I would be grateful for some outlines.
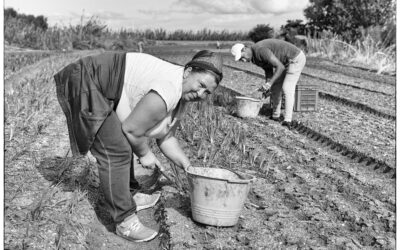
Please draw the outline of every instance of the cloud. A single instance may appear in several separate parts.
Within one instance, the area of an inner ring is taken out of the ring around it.
[[[78,16],[80,18],[83,14],[85,19],[88,19],[92,17],[97,17],[101,20],[106,21],[128,20],[131,18],[125,16],[123,13],[110,11],[106,10],[96,10],[98,11],[90,12],[85,12],[77,14],[78,13],[74,13],[75,18],[76,17]]]
[[[153,25],[172,28],[177,27],[185,28],[208,27],[214,29],[245,30],[255,26],[256,24],[267,23],[276,28],[284,24],[286,20],[297,19],[303,19],[303,10],[306,6],[309,0],[174,0],[163,8],[141,9],[138,15],[134,19],[141,17],[146,20],[151,19]],[[140,22],[140,26],[146,25],[146,22]]]
[[[168,13],[172,12],[169,10],[158,10],[150,9],[152,10],[144,9],[139,9],[138,12],[139,13],[146,15],[160,15]]]
[[[52,25],[58,25],[63,26],[76,25],[81,23],[82,20],[85,23],[92,18],[94,18],[99,21],[99,24],[106,25],[109,27],[118,27],[122,24],[126,24],[125,26],[130,27],[132,22],[132,18],[126,16],[122,13],[110,11],[99,10],[91,12],[86,11],[78,12],[74,11],[70,11],[66,13],[54,13],[47,15],[49,23]]]
[[[229,14],[253,14],[257,13],[268,14],[277,14],[288,13],[303,10],[306,6],[309,0],[295,0],[297,1],[289,0],[217,0],[219,1],[211,0],[177,0],[174,5],[187,11],[191,11],[195,13]]]
[[[210,25],[223,24],[241,22],[245,22],[255,20],[266,19],[271,17],[273,15],[269,14],[255,14],[251,15],[245,14],[230,14],[226,15],[214,15],[207,19],[206,23]]]
[[[292,0],[250,0],[249,3],[253,9],[257,10],[261,13],[268,14],[280,14],[293,12],[298,11],[300,11],[304,9],[308,3],[308,0],[298,0],[294,1]]]
[[[197,14],[198,15],[207,13],[217,15],[241,15],[245,14],[249,15],[260,14],[282,14],[296,12],[301,12],[306,6],[309,0],[235,0],[177,0],[171,4],[168,9],[142,9],[138,12],[145,15],[161,16],[159,15],[167,15],[175,13]]]
[[[199,13],[227,14],[234,14],[253,13],[254,11],[252,7],[244,0],[221,0],[217,1],[213,0],[178,0],[176,3],[177,6],[181,6],[189,10]]]
[[[130,18],[125,16],[123,13],[110,11],[100,11],[95,13],[94,14],[94,15],[99,17],[102,20],[108,20],[112,21],[119,20],[129,20]]]
[[[292,13],[278,14],[270,13],[268,14],[258,13],[250,15],[248,14],[240,14],[218,15],[211,15],[202,23],[203,27],[209,27],[215,29],[225,29],[233,31],[243,30],[249,30],[254,27],[258,24],[267,24],[274,28],[276,31],[279,30],[280,26],[285,24],[287,20],[303,19],[302,13],[290,12]]]

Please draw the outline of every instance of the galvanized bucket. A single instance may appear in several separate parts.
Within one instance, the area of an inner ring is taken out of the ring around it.
[[[239,175],[236,173],[226,169],[197,167],[190,167],[187,172],[187,174],[190,190],[191,206],[192,216],[193,220],[204,224],[216,226],[232,226],[237,223],[245,201],[249,192],[253,177],[243,174]]]
[[[236,96],[235,98],[237,102],[237,112],[236,112],[239,117],[246,118],[254,118],[258,115],[263,104],[263,101],[259,99],[252,98],[243,96]]]

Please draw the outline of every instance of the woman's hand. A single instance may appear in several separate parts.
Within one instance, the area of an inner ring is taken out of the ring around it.
[[[192,168],[194,168],[190,165],[186,166],[184,166],[183,169],[186,173],[187,172]]]
[[[162,171],[164,171],[164,169],[161,163],[151,151],[148,151],[148,153],[141,157],[139,157],[139,161],[141,165],[145,168],[154,170],[154,169],[158,168]]]

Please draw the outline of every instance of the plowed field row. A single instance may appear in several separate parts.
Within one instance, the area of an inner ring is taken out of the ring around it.
[[[382,118],[381,115],[372,115],[368,113],[360,112],[356,109],[351,108],[329,100],[320,99],[318,105],[318,112],[296,112],[294,118],[315,133],[320,133],[323,139],[325,136],[332,143],[343,149],[344,152],[353,152],[346,154],[352,157],[356,153],[358,158],[362,158],[367,162],[379,164],[381,169],[386,167],[395,168],[395,122]],[[232,81],[237,81],[237,75],[234,71],[225,70],[224,74],[229,79],[235,79]],[[260,79],[258,77],[247,75],[246,78],[247,82],[259,83]],[[228,79],[227,86],[237,86],[232,82]],[[242,88],[239,92],[246,93]]]
[[[381,96],[380,100],[389,104],[395,103],[394,96],[390,96],[385,98],[382,96],[388,96],[388,94],[379,92],[375,92],[367,90],[362,88],[358,88],[351,90],[354,86],[353,85],[349,85],[345,87],[348,91],[358,92],[363,91],[364,97],[362,98],[358,97],[356,101],[351,100],[353,99],[348,99],[341,97],[341,94],[345,94],[345,96],[353,97],[353,94],[345,93],[343,89],[330,85],[337,83],[332,81],[326,81],[326,84],[322,84],[322,82],[315,79],[324,79],[320,78],[312,77],[312,79],[308,79],[307,77],[301,77],[299,83],[300,84],[315,84],[318,88],[320,94],[318,95],[322,98],[327,98],[352,107],[378,115],[382,117],[386,117],[390,119],[395,119],[394,106],[392,110],[387,106],[382,107],[382,104],[374,100],[372,96],[374,94],[378,94],[378,99],[380,95]],[[261,79],[265,79],[265,76],[263,74],[254,72],[250,70],[242,69],[234,66],[228,65],[224,65],[227,67],[240,72],[244,72],[253,76],[259,77]],[[371,102],[374,104],[379,104],[380,108],[370,107],[369,104]],[[325,92],[320,90],[328,90],[330,93]],[[365,98],[369,99],[365,102]],[[357,101],[361,99],[361,103]],[[339,93],[339,96],[336,94]]]
[[[364,161],[380,170],[392,173],[391,177],[395,177],[394,173],[395,163],[395,123],[382,118],[382,116],[387,117],[392,116],[376,111],[374,116],[368,113],[359,112],[342,105],[338,105],[334,102],[322,99],[319,103],[319,112],[299,112],[294,116],[298,121],[302,122],[302,127],[298,126],[299,129],[306,130],[315,137],[319,136],[318,141],[329,144],[333,147],[342,151],[346,155],[352,158],[356,157],[360,162]],[[242,70],[224,70],[224,80],[225,86],[231,87],[241,93],[249,93],[252,85],[254,89],[264,81],[261,77],[248,74],[239,76],[236,74]],[[358,107],[355,105],[350,105],[350,107]]]
[[[321,70],[310,69],[306,67],[302,72],[302,76],[306,76],[329,83],[340,85],[358,90],[362,90],[367,92],[376,93],[380,94],[384,96],[391,96],[391,97],[395,95],[395,90],[393,86],[387,86],[383,85],[377,89],[374,83],[362,81],[355,81],[355,80],[351,83],[347,83],[335,80],[331,80],[328,78],[335,74]],[[231,68],[235,70],[241,70],[247,73],[264,78],[266,77],[262,72],[258,72],[254,68],[251,70],[246,70],[242,68],[249,68],[248,64],[243,66],[243,62],[241,67],[235,66],[228,64],[224,64],[224,66]],[[328,76],[323,77],[319,76],[325,74]],[[337,73],[334,75],[337,77]],[[346,77],[348,81],[349,77]]]
[[[344,145],[344,149],[361,153],[355,157],[367,159],[369,156],[372,161],[377,160],[385,166],[389,166],[394,169],[395,167],[395,122],[386,120],[378,116],[367,114],[350,109],[331,101],[321,100],[319,104],[322,110],[313,114],[304,112],[297,114],[297,120],[302,122],[304,126],[311,128],[311,129],[329,137],[334,142]]]
[[[394,154],[395,148],[394,129],[394,124],[383,123],[378,119],[374,121],[369,121],[365,123],[375,128],[380,133],[374,134],[369,127],[359,134],[352,126],[358,127],[356,123],[360,121],[346,122],[343,124],[337,124],[336,118],[332,121],[326,116],[316,120],[328,120],[321,124],[315,122],[315,113],[306,112],[298,114],[300,120],[295,120],[293,128],[310,139],[318,142],[336,152],[340,152],[343,156],[347,156],[349,159],[354,160],[375,171],[379,171],[387,174],[388,178],[395,178],[395,161]],[[228,93],[231,95],[242,95],[238,92],[224,87],[220,87],[223,94],[216,94],[216,104],[220,105],[224,103],[230,103],[226,106],[233,106],[233,100],[224,94]],[[386,141],[382,143],[381,136],[389,135]],[[317,124],[323,127],[327,124],[330,127],[323,129],[314,125]],[[264,114],[268,110],[262,109],[259,114]],[[342,126],[342,130],[335,130],[339,125]],[[328,108],[333,107],[328,105],[326,110],[329,111]],[[334,108],[332,112],[338,112]],[[367,144],[370,147],[362,147]],[[351,112],[347,115],[352,116]],[[347,134],[344,137],[343,133]]]
[[[382,72],[382,74],[377,74],[378,71],[365,68],[352,65],[348,65],[340,63],[335,63],[328,60],[314,57],[308,57],[307,60],[307,67],[314,69],[321,69],[335,73],[338,73],[342,75],[358,78],[362,78],[362,79],[371,81],[375,83],[379,86],[379,83],[390,85],[396,85],[396,76],[387,72]]]
[[[395,232],[394,223],[394,181],[388,182],[384,174],[377,174],[358,163],[336,153],[331,153],[329,148],[321,149],[319,143],[305,140],[302,134],[289,132],[276,123],[262,117],[245,121],[225,114],[222,119],[226,120],[229,124],[237,123],[247,128],[247,134],[246,143],[251,150],[258,150],[267,156],[273,156],[269,171],[264,175],[258,168],[250,168],[257,177],[248,201],[267,209],[247,205],[243,214],[244,220],[240,222],[238,228],[228,229],[220,236],[214,234],[215,240],[226,241],[235,237],[241,239],[241,228],[251,232],[249,238],[252,247],[277,247],[279,243],[286,247],[291,245],[320,247],[347,244],[355,244],[361,246],[377,246],[377,241],[381,238],[393,237]],[[211,229],[197,226],[195,229],[205,234]],[[214,165],[223,167],[224,163],[218,161]],[[233,247],[244,247],[246,239],[239,245]],[[197,149],[195,148],[187,154],[194,155]],[[245,169],[236,169],[243,171],[249,170],[249,166],[244,165]],[[267,235],[267,240],[261,235]],[[265,240],[270,244],[265,246]],[[384,219],[381,214],[387,215]]]
[[[214,102],[224,107],[211,106],[204,112],[195,108],[201,106],[194,103],[182,121],[183,126],[193,133],[185,133],[184,129],[179,129],[178,134],[184,150],[194,166],[226,167],[256,176],[237,225],[233,227],[223,228],[202,225],[191,221],[190,199],[175,190],[173,183],[161,183],[163,190],[161,203],[154,214],[151,209],[140,212],[145,224],[154,226],[153,217],[161,223],[160,236],[152,242],[135,244],[124,240],[114,234],[115,227],[104,208],[100,190],[89,185],[99,179],[92,180],[91,167],[96,168],[95,163],[87,158],[73,160],[66,156],[69,146],[65,120],[55,96],[52,75],[62,67],[79,57],[98,52],[92,51],[42,60],[11,75],[5,83],[6,116],[5,127],[5,208],[5,243],[7,248],[36,248],[40,249],[55,248],[124,249],[162,249],[169,246],[175,249],[299,249],[307,248],[324,249],[395,249],[395,180],[391,179],[392,172],[385,173],[381,166],[375,170],[383,157],[391,168],[394,163],[394,122],[372,114],[361,112],[327,99],[321,99],[319,112],[295,113],[295,118],[302,123],[297,130],[290,130],[261,115],[254,119],[241,119],[231,115],[232,103],[238,93],[249,93],[263,82],[261,78],[249,75],[243,72],[226,69],[221,87],[216,90]],[[375,158],[375,162],[362,161],[331,148],[334,143]],[[191,55],[177,57],[165,55],[166,59],[182,64],[187,62]],[[328,140],[324,143],[310,135],[310,131],[315,131]],[[49,101],[42,100],[39,89],[49,97]],[[241,148],[234,141],[238,138],[245,147]],[[230,147],[225,151],[218,151],[224,145]],[[204,136],[213,133],[213,141]],[[230,135],[232,141],[224,143]],[[217,153],[210,159],[212,150]]]
[[[337,74],[331,75],[332,79],[330,79],[324,75],[332,73],[327,72],[322,75],[329,81],[319,80],[313,77],[308,77],[304,75],[300,76],[299,84],[307,84],[316,85],[321,93],[320,97],[322,98],[327,97],[332,100],[336,100],[344,105],[349,105],[353,107],[362,110],[391,119],[395,118],[395,87],[391,86],[383,91],[385,92],[380,91],[381,84],[376,84],[373,88],[373,82],[359,78],[358,80],[351,78],[353,82],[358,82],[362,84],[366,82],[370,85],[371,90],[377,90],[377,92],[373,92],[361,88],[357,89],[350,86],[343,86],[352,84],[345,82],[350,81],[348,77]],[[225,56],[225,66],[234,67],[235,78],[224,78],[222,85],[223,84],[235,89],[243,93],[251,93],[264,82],[265,77],[262,69],[250,63],[234,62],[230,56]],[[183,64],[189,61],[192,55],[167,55],[165,54],[161,57],[174,63]],[[256,80],[247,76],[249,74],[256,76],[260,78],[260,80]],[[242,82],[240,84],[231,85],[233,80]],[[341,78],[341,81],[337,81],[331,80]],[[335,84],[335,82],[339,82],[342,84]],[[393,95],[387,95],[393,93]]]
[[[395,88],[396,82],[396,77],[392,75],[385,73],[381,74],[377,74],[376,71],[367,70],[367,69],[355,66],[342,64],[333,62],[326,59],[314,57],[307,57],[306,67],[304,71],[306,73],[310,73],[319,75],[322,71],[326,79],[340,81],[344,83],[351,83],[356,85],[365,86],[369,86],[373,89],[385,90],[389,90],[390,94],[391,89]],[[231,65],[238,65],[243,66],[241,62],[234,62],[231,53],[222,53],[224,56],[225,62]],[[256,68],[255,72],[263,73],[261,69]],[[363,78],[362,82],[358,81]]]

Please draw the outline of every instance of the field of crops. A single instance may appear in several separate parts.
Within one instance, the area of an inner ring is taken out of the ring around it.
[[[133,244],[121,239],[113,234],[114,226],[104,208],[97,175],[95,160],[89,156],[74,160],[70,154],[66,123],[55,94],[53,75],[64,66],[82,56],[99,53],[101,51],[81,51],[68,53],[28,52],[5,52],[5,212],[5,248],[13,249],[255,249],[395,249],[395,170],[396,166],[395,155],[395,77],[381,75],[315,58],[309,58],[299,84],[316,84],[320,92],[317,112],[294,112],[296,125],[292,131],[269,119],[264,111],[255,119],[240,119],[233,114],[235,94],[250,95],[263,82],[262,71],[254,65],[236,62],[225,52],[224,80],[212,99],[205,103],[190,105],[178,135],[184,149],[194,166],[223,167],[256,176],[237,226],[227,228],[206,226],[191,221],[190,198],[164,179],[158,187],[162,189],[162,200],[156,208],[143,211],[139,214],[146,225],[161,228],[161,236],[148,243]],[[178,64],[184,64],[195,54],[194,50],[163,46],[162,50],[153,49],[151,53]],[[167,159],[160,157],[167,166]],[[188,185],[183,177],[183,186]]]

